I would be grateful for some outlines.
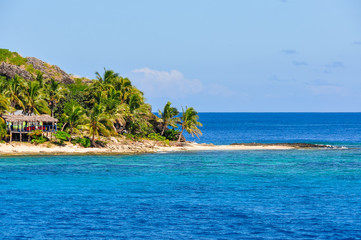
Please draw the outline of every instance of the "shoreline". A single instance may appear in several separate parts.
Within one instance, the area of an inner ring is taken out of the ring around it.
[[[0,143],[0,157],[5,156],[24,156],[29,155],[33,156],[40,155],[44,156],[49,155],[131,155],[136,154],[159,153],[185,152],[196,151],[227,151],[262,150],[281,150],[304,149],[322,149],[333,148],[332,146],[300,143],[276,143],[272,144],[252,143],[239,143],[228,145],[224,145],[202,144],[186,142],[181,144],[182,145],[165,146],[155,141],[141,141],[124,144],[117,142],[113,142],[105,147],[84,148],[77,145],[67,143],[62,146],[58,146],[53,144],[43,145],[37,145],[21,142],[11,143]]]

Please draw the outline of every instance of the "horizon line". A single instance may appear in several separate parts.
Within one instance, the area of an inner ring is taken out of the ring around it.
[[[361,113],[361,111],[359,112],[354,111],[346,112],[340,112],[342,111],[336,112],[337,111],[333,112],[329,111],[330,112],[318,112],[314,111],[306,112],[293,112],[281,111],[277,111],[271,112],[273,111],[267,112],[256,112],[246,111],[242,112],[232,111],[221,112],[211,111],[198,111],[198,113]],[[151,112],[154,113],[159,113],[157,112]]]

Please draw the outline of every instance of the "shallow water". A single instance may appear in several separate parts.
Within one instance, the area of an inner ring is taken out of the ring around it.
[[[84,239],[94,238],[102,239],[115,238],[178,239],[304,239],[308,238],[329,239],[361,238],[361,169],[360,152],[356,150],[288,150],[284,151],[256,151],[204,152],[165,154],[155,154],[132,156],[90,156],[22,157],[0,158],[0,237],[48,239],[52,238],[67,239],[71,238]]]
[[[360,114],[327,114],[314,117],[301,115],[276,116],[251,114],[249,118],[259,123],[246,122],[245,114],[228,114],[224,115],[202,114],[205,136],[199,140],[226,144],[233,141],[288,142],[304,140],[319,143],[335,143],[342,146],[347,145],[349,149],[260,151],[222,151],[194,152],[121,156],[54,156],[0,157],[0,239],[218,239],[361,239],[361,183]],[[225,119],[224,124],[216,127],[214,119]],[[225,135],[219,135],[231,126],[236,126]],[[322,126],[311,126],[323,118]]]

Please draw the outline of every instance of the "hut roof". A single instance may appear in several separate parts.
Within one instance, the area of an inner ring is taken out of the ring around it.
[[[3,115],[2,118],[3,118],[8,122],[17,122],[21,121],[34,122],[58,122],[58,119],[55,118],[50,116],[51,115],[42,114],[44,115],[34,115],[30,116],[24,115]]]

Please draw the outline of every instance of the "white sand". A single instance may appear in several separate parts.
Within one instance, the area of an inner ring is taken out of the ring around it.
[[[116,143],[108,144],[107,147],[101,148],[86,148],[68,143],[64,146],[58,146],[51,144],[33,145],[35,144],[14,142],[11,144],[8,143],[0,144],[0,155],[50,155],[95,154],[123,154],[146,153],[166,152],[189,151],[208,151],[231,150],[280,150],[293,149],[293,147],[285,146],[261,146],[263,145],[255,146],[233,145],[212,145],[191,143],[183,144],[183,146],[173,146],[169,147],[161,146],[155,142],[149,141],[144,142],[140,142],[129,144]]]
[[[281,150],[294,149],[293,147],[285,146],[271,146],[273,145],[268,146],[258,145],[254,146],[238,145],[217,145],[199,144],[191,143],[181,147],[157,147],[158,151],[162,151],[166,152],[173,151],[219,151],[240,150]]]

